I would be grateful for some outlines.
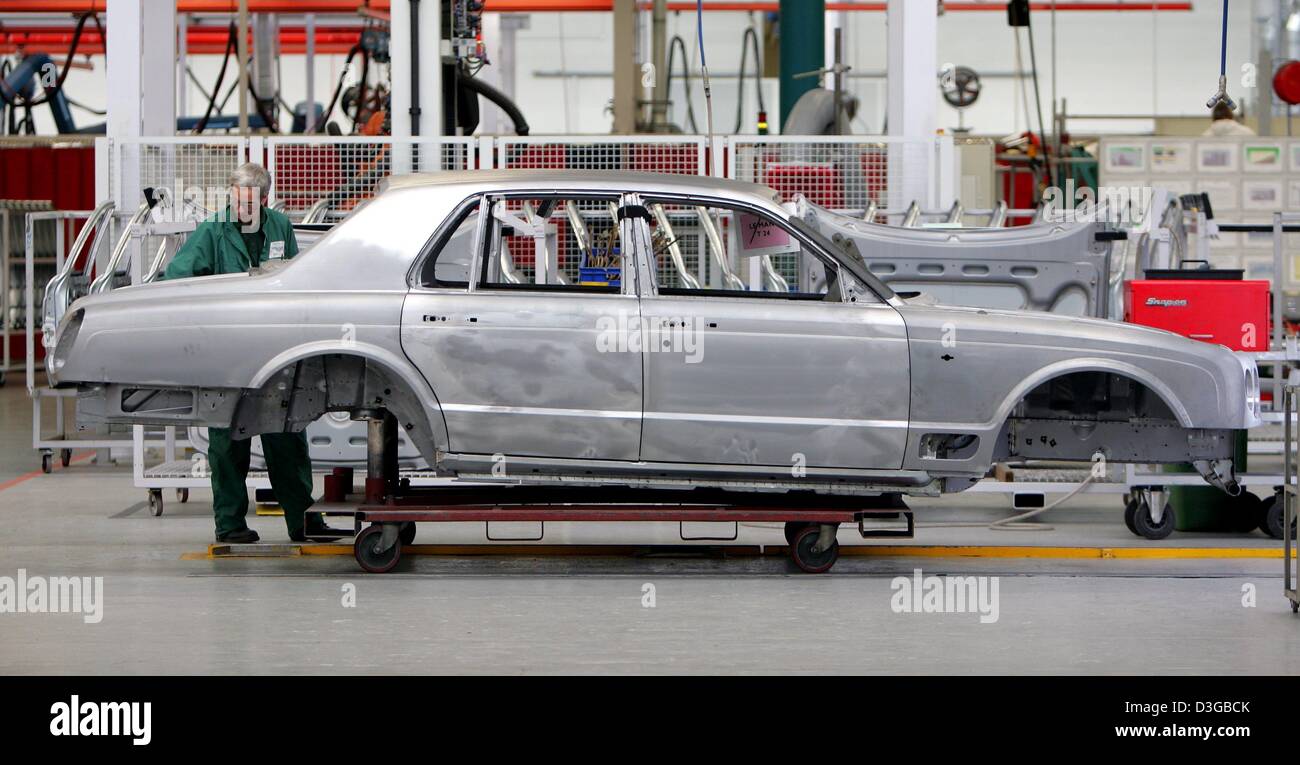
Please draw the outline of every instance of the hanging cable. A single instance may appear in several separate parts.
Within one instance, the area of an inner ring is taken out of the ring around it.
[[[748,54],[752,43],[756,69],[755,80],[758,109],[760,115],[765,115],[766,110],[763,99],[762,80],[762,69],[758,39],[755,28],[751,26],[746,29],[742,38],[742,56],[739,70],[737,95],[738,94],[736,119],[734,133],[740,133],[743,123],[744,99],[744,89]]]
[[[1040,146],[1044,159],[1044,168],[1046,185],[1051,187],[1053,179],[1053,171],[1051,165],[1049,148],[1046,138],[1039,85],[1032,25],[1029,20],[1030,14],[1026,13],[1026,33],[1028,38],[1036,109],[1039,125]]]
[[[324,133],[327,121],[340,96],[351,62],[358,52],[368,58],[368,54],[359,43],[351,48],[345,60],[335,89],[328,105],[315,125],[315,133]]]
[[[674,35],[669,44],[665,93],[671,102],[671,86],[673,74],[673,64],[676,52],[680,47],[683,64],[683,82],[686,104],[688,132],[694,134],[698,133],[698,128],[693,108],[689,68],[684,40],[680,35]]]
[[[718,168],[714,154],[713,136],[714,134],[710,83],[705,52],[703,36],[703,0],[697,0],[697,34],[704,94],[706,106],[706,122],[710,162],[709,173],[716,173]]]
[[[232,21],[228,28],[228,38],[224,57],[204,115],[194,127],[193,134],[201,134],[206,127],[216,105],[216,98],[225,76],[230,59],[234,52],[237,41],[238,30],[236,24]]]
[[[1235,102],[1228,96],[1226,88],[1226,54],[1228,34],[1228,0],[1223,0],[1221,29],[1220,73],[1217,92],[1207,101],[1206,106],[1212,109],[1219,103],[1225,103],[1231,110],[1236,108]]]

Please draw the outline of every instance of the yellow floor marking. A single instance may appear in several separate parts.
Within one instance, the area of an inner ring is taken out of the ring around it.
[[[1048,559],[1282,559],[1284,550],[1278,547],[1115,547],[1002,546],[863,545],[839,547],[841,554],[852,556],[956,558]],[[638,545],[438,545],[418,544],[403,547],[403,555],[481,556],[625,556],[646,548]],[[181,555],[181,560],[203,560],[221,558],[324,556],[352,556],[354,547],[349,543],[334,544],[305,544],[282,554],[213,554],[213,544],[204,552],[188,552]],[[763,546],[726,546],[726,554],[738,556],[777,555],[785,553],[784,545]]]

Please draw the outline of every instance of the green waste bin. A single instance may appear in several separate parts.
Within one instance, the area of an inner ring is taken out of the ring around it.
[[[1169,491],[1169,502],[1175,513],[1177,531],[1190,532],[1218,532],[1241,533],[1253,530],[1259,524],[1257,498],[1244,492],[1237,497],[1232,497],[1217,488],[1207,486],[1172,486]],[[1237,473],[1245,473],[1247,464],[1247,435],[1244,430],[1235,434],[1234,449],[1234,466]],[[1164,472],[1177,473],[1195,472],[1192,465],[1184,463],[1165,467]]]

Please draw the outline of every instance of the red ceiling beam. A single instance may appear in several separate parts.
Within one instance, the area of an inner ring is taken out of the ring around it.
[[[24,26],[0,28],[0,55],[20,50],[49,53],[61,60],[72,43],[73,30],[65,26]],[[324,55],[346,53],[359,41],[361,27],[324,26],[316,28],[316,52]],[[191,55],[219,55],[224,53],[228,37],[227,29],[206,26],[188,28],[186,38],[187,53]],[[306,32],[303,26],[287,26],[280,29],[280,51],[285,54],[302,54],[306,48]],[[77,49],[79,55],[98,55],[104,52],[104,43],[97,29],[86,27],[83,31]]]
[[[362,0],[248,0],[249,11],[255,13],[325,13],[354,14],[362,7],[385,12],[389,9],[390,0],[371,0],[367,3]],[[0,0],[0,13],[25,13],[30,12],[53,13],[79,13],[91,11],[102,13],[106,11],[106,0]],[[238,13],[238,0],[177,0],[176,7],[179,13],[202,14]]]
[[[262,0],[247,0],[251,13],[280,13],[355,14],[362,8],[383,14],[389,11],[391,0]],[[570,11],[607,12],[612,10],[612,0],[486,0],[485,9],[490,12],[557,12]],[[106,0],[0,0],[0,15],[33,12],[58,13],[105,12]],[[1055,6],[1061,12],[1075,11],[1191,11],[1192,2],[1072,2],[1061,0]],[[176,0],[177,12],[195,14],[235,13],[238,9],[238,0]],[[774,0],[743,2],[718,0],[704,3],[706,11],[775,12],[780,4]],[[1005,12],[1006,3],[951,0],[943,6],[949,12],[978,11]],[[826,5],[827,10],[880,12],[886,9],[886,2],[860,2],[830,0]],[[695,11],[696,3],[678,1],[667,4],[671,11]],[[1034,11],[1052,10],[1052,2],[1031,2]]]

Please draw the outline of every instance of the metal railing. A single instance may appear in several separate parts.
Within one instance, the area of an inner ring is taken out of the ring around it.
[[[1283,528],[1284,594],[1291,603],[1293,613],[1300,611],[1300,596],[1297,592],[1298,564],[1293,556],[1296,546],[1297,490],[1296,482],[1297,468],[1297,435],[1293,421],[1297,409],[1296,399],[1300,392],[1294,373],[1284,387],[1284,482],[1282,487],[1283,509]]]

